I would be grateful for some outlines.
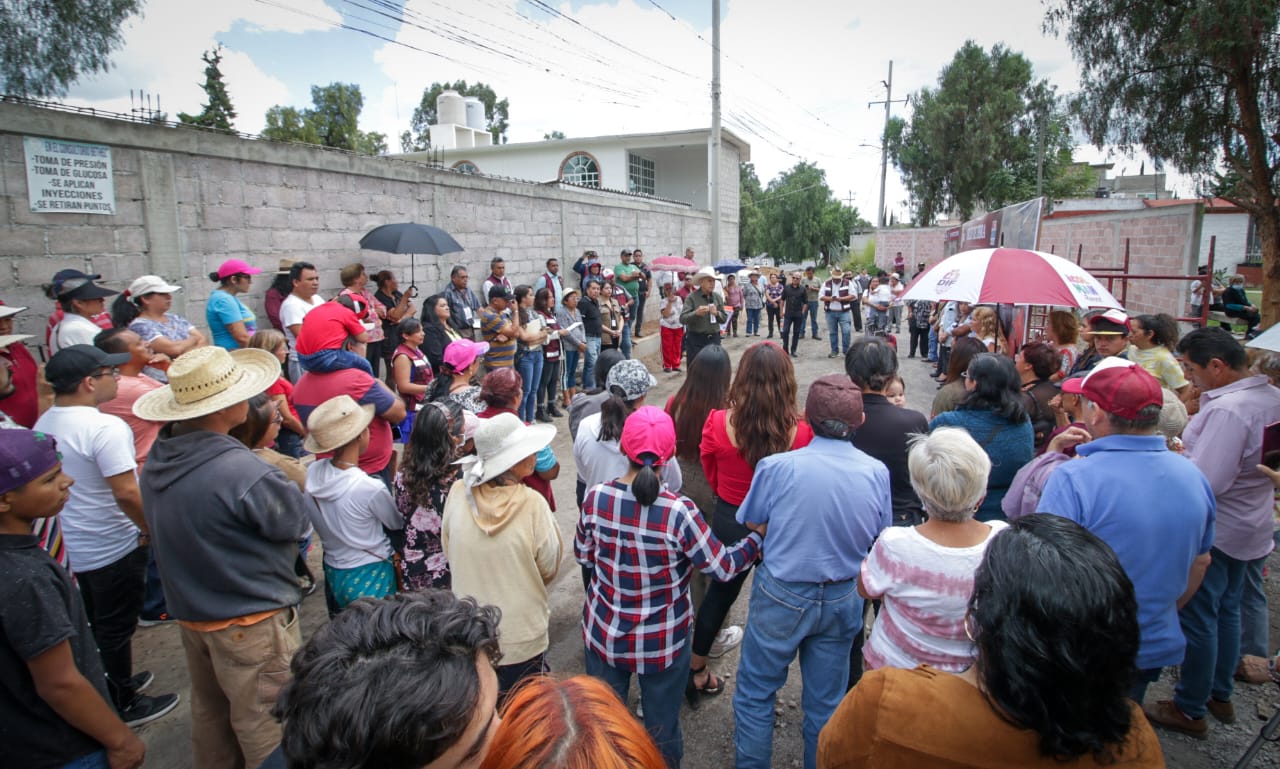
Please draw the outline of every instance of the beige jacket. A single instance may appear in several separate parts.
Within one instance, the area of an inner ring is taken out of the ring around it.
[[[550,611],[547,586],[556,576],[562,559],[563,546],[559,528],[544,497],[523,484],[504,486],[482,484],[469,490],[460,479],[451,488],[443,510],[442,545],[452,573],[452,588],[455,593],[501,609],[500,644],[503,665],[527,661],[548,649]]]

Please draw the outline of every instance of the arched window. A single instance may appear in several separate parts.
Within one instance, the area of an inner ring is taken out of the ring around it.
[[[452,166],[452,170],[460,173],[471,174],[475,175],[480,173],[477,166],[470,161],[463,160],[457,162]]]
[[[562,164],[560,174],[561,181],[592,187],[600,187],[600,172],[598,163],[594,157],[584,152],[577,152],[569,155]]]

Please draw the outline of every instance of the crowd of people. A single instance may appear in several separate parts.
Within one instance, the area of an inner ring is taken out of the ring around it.
[[[0,307],[0,617],[0,703],[17,766],[137,768],[146,751],[133,729],[174,711],[178,694],[146,694],[154,675],[134,668],[135,628],[176,623],[189,675],[193,767],[679,767],[684,753],[681,710],[732,689],[734,766],[771,767],[777,696],[799,659],[804,767],[981,766],[990,755],[1007,765],[1165,765],[1152,725],[1196,737],[1235,719],[1232,694],[1240,657],[1271,652],[1262,569],[1275,541],[1275,483],[1258,465],[1280,449],[1280,360],[1253,356],[1223,328],[1197,328],[1183,336],[1170,316],[1053,310],[1043,338],[1010,348],[993,307],[901,301],[902,280],[842,272],[720,278],[708,267],[686,276],[652,270],[630,249],[611,270],[589,251],[573,265],[580,286],[567,287],[554,259],[534,283],[513,285],[497,258],[477,297],[462,266],[420,308],[391,272],[342,267],[340,292],[326,301],[315,264],[281,261],[260,322],[243,298],[261,269],[232,258],[212,273],[205,334],[171,309],[178,286],[148,274],[118,293],[71,269],[54,276],[44,375],[11,327],[17,307]],[[582,570],[581,643],[585,675],[558,678],[550,668],[551,588],[571,556]],[[658,380],[633,353],[650,287],[657,283],[663,370],[688,372],[666,403],[648,401]],[[940,378],[929,416],[906,407],[897,341],[904,320],[916,355]],[[794,363],[806,324],[815,340],[820,304],[840,370],[801,383]],[[559,418],[572,441],[577,526],[563,533],[555,516]],[[329,621],[303,643],[299,605],[322,586]],[[761,310],[782,339],[749,342],[734,366],[721,339],[761,331]],[[1181,667],[1172,699],[1144,702],[1166,667]],[[750,576],[745,626],[727,620]],[[638,720],[626,708],[633,674],[640,689]],[[307,554],[322,545],[322,577],[311,572]],[[726,670],[725,653],[741,647],[736,670]]]

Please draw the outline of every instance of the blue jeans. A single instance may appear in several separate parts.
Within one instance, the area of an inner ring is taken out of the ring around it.
[[[852,322],[849,311],[834,312],[828,311],[826,315],[831,353],[847,353],[850,343]],[[837,341],[841,343],[837,349]]]
[[[1241,600],[1241,655],[1252,655],[1262,657],[1270,657],[1269,640],[1269,615],[1267,597],[1265,592],[1262,568],[1246,571]]]
[[[1180,712],[1192,718],[1203,718],[1207,711],[1206,703],[1210,697],[1220,701],[1230,701],[1233,691],[1233,677],[1240,654],[1241,624],[1241,599],[1248,571],[1261,572],[1265,557],[1249,561],[1235,559],[1215,548],[1211,552],[1212,561],[1200,587],[1179,614],[1180,622],[1187,644],[1180,679],[1175,688],[1174,701]]]
[[[566,340],[561,343],[564,352],[563,365],[561,372],[561,389],[578,389],[578,366],[581,354],[577,347]]]
[[[678,769],[683,755],[683,742],[679,718],[682,698],[688,681],[691,655],[691,639],[686,638],[684,645],[671,666],[662,672],[638,675],[645,728],[656,743],[668,767]],[[602,680],[612,688],[625,705],[627,701],[632,671],[611,667],[593,650],[585,648],[585,667],[587,674]]]
[[[537,388],[540,382],[543,365],[543,355],[541,349],[518,354],[516,364],[516,368],[522,379],[522,399],[517,412],[523,422],[531,423],[535,420]]]
[[[811,334],[812,338],[818,338],[818,323],[817,318],[819,301],[806,302],[806,312],[811,328]],[[801,330],[801,336],[803,336],[803,324]]]
[[[745,333],[748,335],[759,332],[760,324],[761,308],[751,309],[749,308],[745,310],[747,319]]]
[[[594,377],[594,369],[596,361],[600,354],[602,341],[602,337],[586,337],[586,344],[587,348],[583,358],[583,371],[582,378],[584,390],[590,390],[596,388],[596,383]]]
[[[771,766],[776,694],[786,682],[790,663],[799,653],[801,669],[805,769],[815,769],[819,734],[845,695],[851,646],[862,625],[863,600],[856,591],[856,578],[834,583],[785,582],[772,576],[766,562],[756,568],[734,699],[736,769],[767,768]]]
[[[101,750],[94,753],[88,754],[63,765],[62,769],[110,769],[110,765],[107,758],[107,754],[105,750]]]
[[[938,352],[939,342],[937,329],[930,325],[928,337],[928,361],[936,361],[938,357]]]
[[[335,349],[327,349],[299,356],[299,362],[303,371],[320,373],[337,371],[354,368],[359,369],[373,376],[373,371],[367,359],[345,350]]]
[[[297,459],[301,459],[303,455],[303,451],[302,444],[303,440],[302,436],[288,429],[282,428],[279,433],[276,440],[276,450],[285,455]]]

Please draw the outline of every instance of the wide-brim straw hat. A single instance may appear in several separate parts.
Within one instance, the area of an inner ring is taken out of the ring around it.
[[[695,272],[693,276],[695,282],[699,282],[704,279],[708,278],[714,281],[717,277],[715,270],[711,266],[706,266]]]
[[[356,440],[375,417],[375,408],[372,404],[360,405],[348,395],[343,394],[327,400],[313,410],[307,421],[308,434],[303,443],[303,448],[307,451],[316,454],[331,452]]]
[[[488,419],[482,419],[475,433],[474,440],[476,455],[464,457],[454,463],[463,466],[463,480],[467,486],[474,487],[497,477],[524,459],[548,446],[556,435],[556,427],[550,424],[526,425],[514,414],[502,413]]]
[[[205,416],[248,399],[263,392],[281,376],[280,361],[269,351],[258,349],[241,349],[229,352],[221,347],[208,346],[194,349],[176,358],[168,370],[169,384],[145,394],[134,403],[133,412],[140,419],[159,422],[181,421]]]

